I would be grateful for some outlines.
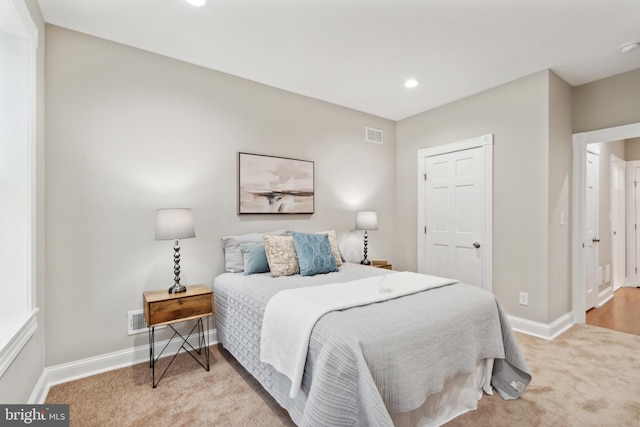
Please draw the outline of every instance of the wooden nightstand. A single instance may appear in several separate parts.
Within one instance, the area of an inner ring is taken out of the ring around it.
[[[143,305],[145,320],[149,329],[150,364],[152,370],[152,387],[156,387],[179,352],[184,349],[188,353],[209,372],[209,344],[208,339],[209,319],[213,314],[213,291],[204,285],[185,286],[188,291],[176,294],[171,294],[166,290],[148,291],[143,293]],[[183,340],[181,345],[157,381],[155,379],[155,364],[169,344],[177,335]],[[172,336],[159,354],[155,356],[155,326],[168,325],[174,332]],[[173,323],[182,322],[188,320],[197,320],[195,324],[186,337],[181,334],[173,327]],[[197,328],[198,348],[194,348],[188,341]],[[204,361],[195,356],[194,352],[202,355],[204,347]],[[205,317],[207,321],[206,331],[202,322]]]
[[[392,270],[392,265],[387,262],[387,260],[379,259],[373,259],[371,263],[372,268],[373,267],[380,268]]]

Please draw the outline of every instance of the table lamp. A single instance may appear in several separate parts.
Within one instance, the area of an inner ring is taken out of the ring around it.
[[[364,230],[364,258],[360,263],[364,265],[370,265],[371,261],[367,259],[368,231],[369,230],[377,230],[378,228],[377,213],[374,211],[358,211],[356,217],[356,230]]]
[[[186,291],[186,287],[180,284],[180,253],[179,239],[191,238],[195,237],[195,231],[193,218],[191,209],[187,208],[172,208],[170,209],[161,209],[157,210],[155,236],[155,240],[174,240],[174,285],[168,289],[169,293],[180,293]]]

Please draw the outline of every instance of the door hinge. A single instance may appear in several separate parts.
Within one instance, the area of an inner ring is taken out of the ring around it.
[[[585,248],[585,244],[583,242],[582,247],[583,248]]]
[[[423,175],[424,181],[427,181],[427,175],[425,172]]]
[[[637,181],[634,181],[634,187],[637,187]]]
[[[425,225],[424,230],[424,234],[427,234],[427,228]]]

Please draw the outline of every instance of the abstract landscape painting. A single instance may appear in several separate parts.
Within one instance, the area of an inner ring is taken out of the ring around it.
[[[239,153],[239,214],[261,214],[266,213],[289,214],[310,214],[314,212],[314,162],[310,161],[246,153]]]

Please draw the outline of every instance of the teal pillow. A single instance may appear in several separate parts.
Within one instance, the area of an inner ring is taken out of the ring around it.
[[[327,234],[311,234],[307,233],[291,232],[298,259],[300,270],[300,274],[304,276],[310,276],[338,271],[335,258],[332,251]]]
[[[244,264],[244,274],[247,275],[268,272],[270,271],[265,250],[265,246],[264,243],[257,243],[252,242],[248,243],[244,243],[240,244],[240,250],[243,256]]]

